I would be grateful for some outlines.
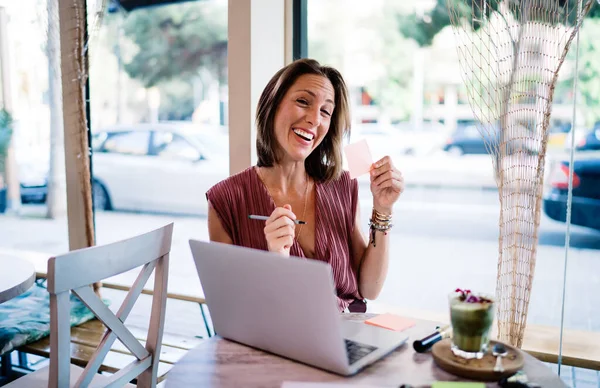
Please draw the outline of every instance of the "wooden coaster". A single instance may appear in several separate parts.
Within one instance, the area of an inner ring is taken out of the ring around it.
[[[465,359],[454,355],[451,349],[451,339],[445,339],[435,344],[432,349],[432,355],[437,365],[442,369],[452,374],[470,379],[488,381],[497,381],[504,377],[509,377],[524,367],[524,357],[522,352],[518,349],[503,343],[508,353],[502,360],[504,372],[494,372],[494,368],[496,361],[496,357],[492,356],[491,350],[498,341],[490,341],[489,346],[489,350],[482,359]]]

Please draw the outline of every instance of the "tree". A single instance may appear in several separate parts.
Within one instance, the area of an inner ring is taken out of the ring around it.
[[[400,14],[397,16],[400,22],[400,32],[405,36],[414,40],[422,47],[431,45],[434,38],[440,31],[446,27],[451,25],[451,13],[448,5],[460,8],[460,12],[456,13],[464,16],[464,21],[472,22],[471,24],[474,32],[483,26],[481,21],[488,20],[492,12],[497,12],[502,0],[437,0],[436,5],[429,12],[422,16],[414,14],[406,15]],[[522,17],[518,7],[510,6],[519,2],[516,0],[507,0],[514,17],[519,21]],[[573,10],[577,9],[578,0],[559,0],[559,4],[562,8],[568,1],[567,8]],[[600,17],[600,7],[594,6],[586,16],[590,18],[596,18]],[[577,12],[570,12],[567,21],[566,25],[572,25],[576,22]],[[548,5],[555,2],[552,0],[546,0]],[[546,13],[541,10],[536,13],[542,15]],[[481,6],[484,2],[489,6]]]
[[[514,30],[508,26],[524,25],[523,21],[540,21],[546,24],[562,24],[568,27],[576,24],[578,0],[543,0],[536,4],[536,11],[528,14],[521,0],[437,0],[435,6],[423,15],[412,14],[408,15],[398,14],[401,34],[414,40],[422,47],[431,45],[436,35],[445,28],[452,25],[454,17],[454,25],[462,25],[473,34],[473,42],[481,41],[475,37],[486,25],[486,21],[490,21],[496,16],[502,20],[507,30]],[[510,91],[515,87],[526,88],[537,84],[534,79],[539,75],[524,71],[519,63],[521,38],[525,28],[518,28],[517,36],[510,34],[503,34],[509,38],[513,53],[505,53],[514,60],[503,74],[508,75],[505,79],[490,80],[486,78],[489,83],[495,80],[496,84],[492,89],[487,85],[480,85],[479,74],[464,74],[472,79],[467,80],[474,90],[481,86],[489,91],[483,95],[471,94],[471,102],[479,107],[477,99],[490,99],[500,101],[495,112],[481,115],[498,117],[500,122],[499,130],[500,143],[504,143],[508,124],[506,120],[510,117],[505,110],[509,108],[509,102],[516,102],[515,98],[526,104],[529,97],[536,94],[536,90],[528,90],[524,93],[513,96]],[[585,17],[600,18],[600,9],[597,5],[592,7]],[[534,130],[535,126],[524,122],[519,124],[530,131]],[[473,57],[484,50],[484,46],[472,53]],[[500,96],[491,96],[493,90],[497,90]],[[477,117],[479,112],[474,112]]]
[[[139,79],[147,88],[175,78],[191,78],[196,76],[201,66],[209,69],[219,81],[223,82],[226,75],[227,25],[227,11],[221,3],[183,3],[137,10],[131,13],[124,23],[124,34],[133,44],[135,52],[124,66],[126,72],[133,78]]]
[[[2,109],[0,111],[0,213],[3,213],[6,209],[6,189],[4,184],[4,180],[6,167],[6,161],[8,154],[8,150],[11,142],[12,134],[12,117],[6,110]]]
[[[13,122],[12,117],[9,112],[1,108],[0,113],[0,191],[3,187],[4,177],[6,172],[5,170],[8,151],[11,142],[12,136],[12,126]]]
[[[361,1],[335,0],[331,1],[311,3],[308,9],[308,55],[324,64],[336,67],[344,76],[352,92],[364,89],[382,111],[396,118],[404,119],[409,115],[411,106],[405,102],[410,101],[410,85],[413,62],[405,60],[411,57],[416,45],[410,40],[397,33],[398,27],[395,15],[402,2],[396,1],[377,2],[373,3]],[[332,22],[331,15],[335,15],[336,22]]]
[[[579,75],[578,80],[578,103],[585,106],[583,119],[588,127],[592,126],[596,123],[600,121],[600,62],[597,55],[600,51],[600,42],[597,40],[600,35],[600,19],[595,19],[586,21],[580,31]],[[561,83],[563,88],[572,89],[572,85],[575,73],[573,72],[570,77]],[[574,49],[569,54],[568,59],[574,63],[576,54]]]
[[[406,101],[411,101],[412,95],[414,62],[406,59],[415,56],[418,47],[410,40],[394,32],[399,28],[398,21],[394,16],[399,6],[398,1],[389,1],[384,4],[380,14],[372,16],[367,20],[365,24],[374,26],[378,43],[373,43],[366,48],[372,57],[377,59],[377,66],[380,70],[380,77],[367,83],[366,87],[382,107],[384,112],[388,113],[395,120],[404,120],[409,119],[413,106]]]

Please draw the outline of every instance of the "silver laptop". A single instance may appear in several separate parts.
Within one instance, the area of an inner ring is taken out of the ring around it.
[[[406,342],[408,338],[405,334],[384,329],[358,322],[343,320],[338,310],[331,269],[328,264],[320,261],[295,258],[285,258],[277,254],[225,244],[190,240],[190,246],[215,330],[221,337],[342,375],[351,375],[388,354]]]

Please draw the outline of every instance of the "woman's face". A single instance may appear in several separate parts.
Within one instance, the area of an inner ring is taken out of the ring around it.
[[[299,77],[285,94],[275,114],[275,137],[283,153],[282,160],[301,161],[305,160],[310,154],[321,142],[327,134],[330,126],[330,121],[333,113],[335,97],[333,87],[328,78],[317,75],[307,74]]]

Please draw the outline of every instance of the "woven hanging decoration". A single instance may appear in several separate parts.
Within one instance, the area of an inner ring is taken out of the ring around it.
[[[522,346],[535,267],[541,209],[545,161],[553,98],[559,72],[585,15],[589,12],[595,0],[543,0],[446,0],[456,40],[462,76],[466,87],[470,106],[478,123],[478,129],[492,158],[500,201],[499,230],[499,253],[496,284],[498,339],[514,346]]]

